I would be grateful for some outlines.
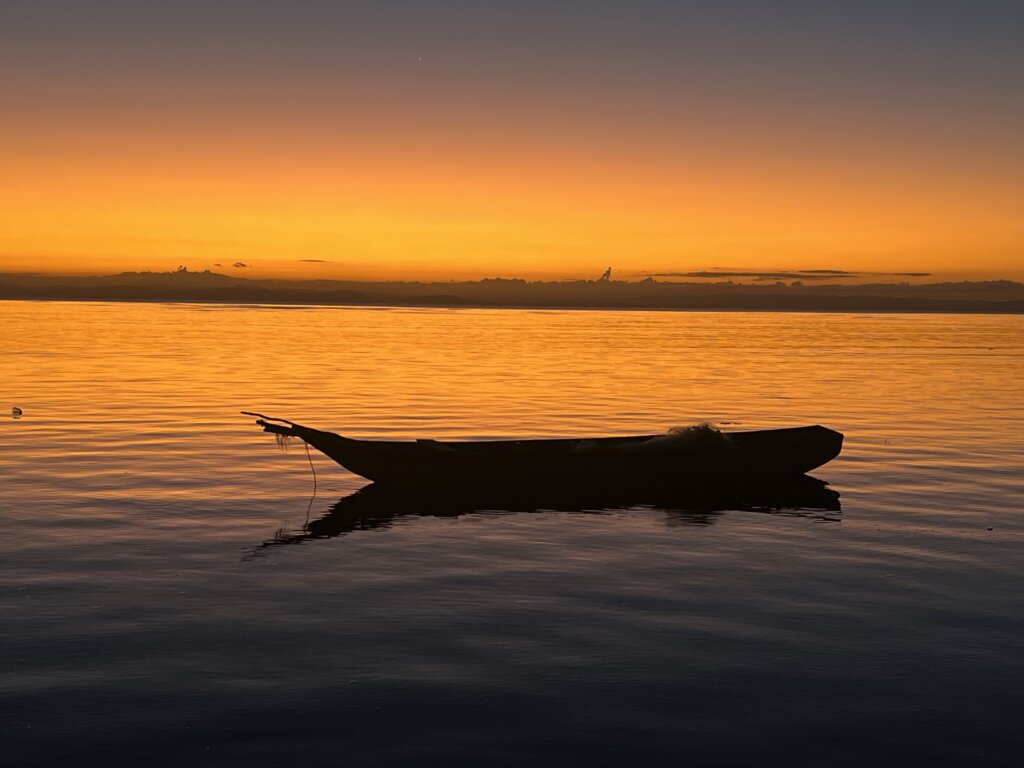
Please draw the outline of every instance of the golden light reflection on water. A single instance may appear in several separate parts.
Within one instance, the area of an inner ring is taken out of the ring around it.
[[[820,472],[826,479],[891,470],[907,461],[922,469],[938,469],[950,462],[969,468],[997,467],[1008,443],[1019,446],[1024,402],[1017,380],[1024,366],[1024,317],[984,316],[472,310],[8,302],[0,304],[7,348],[0,362],[4,407],[21,406],[23,419],[3,421],[0,466],[19,483],[86,494],[173,498],[268,491],[309,472],[300,451],[283,459],[238,411],[253,409],[355,436],[473,438],[648,433],[703,420],[738,429],[821,423],[848,435],[844,456]],[[331,465],[326,476],[341,487],[356,487],[361,482]]]
[[[984,316],[337,309],[0,302],[6,347],[0,359],[0,407],[23,407],[22,419],[0,418],[0,597],[14,664],[2,690],[17,725],[5,732],[24,753],[40,748],[35,737],[123,756],[125,729],[160,748],[197,738],[195,755],[221,754],[243,742],[264,760],[266,722],[286,723],[287,743],[326,743],[329,765],[362,733],[373,750],[399,729],[421,745],[462,721],[490,736],[531,712],[531,730],[582,711],[587,728],[616,734],[625,722],[656,724],[629,743],[692,744],[718,723],[714,745],[736,741],[738,719],[835,754],[837,734],[852,744],[891,723],[911,734],[915,754],[933,743],[935,703],[984,749],[1011,753],[1020,680],[1022,498],[1024,318]],[[284,454],[238,410],[254,409],[357,435],[465,437],[625,434],[710,418],[729,429],[820,422],[847,433],[843,456],[814,473],[842,495],[842,512],[829,516],[692,510],[642,505],[599,514],[467,512],[442,504],[435,514],[417,514],[418,500],[385,508],[381,517],[328,519],[333,505],[351,506],[362,481],[318,456],[319,496],[310,503],[311,475],[302,447]],[[443,723],[415,731],[445,701]],[[330,743],[341,712],[351,725]],[[301,546],[260,545],[300,535]],[[582,719],[566,724],[565,733],[582,733]],[[908,729],[907,712],[928,714]]]

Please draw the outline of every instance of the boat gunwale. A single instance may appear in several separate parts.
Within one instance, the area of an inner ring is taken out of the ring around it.
[[[266,431],[286,436],[302,437],[303,432],[319,434],[367,448],[441,448],[464,452],[468,449],[481,449],[489,451],[527,447],[549,448],[578,446],[584,444],[608,447],[616,445],[640,444],[658,439],[664,439],[663,447],[668,450],[674,447],[691,449],[704,446],[692,445],[683,440],[672,442],[673,433],[667,432],[644,435],[589,437],[539,438],[504,438],[492,440],[439,440],[427,438],[417,438],[406,440],[379,440],[347,437],[339,433],[307,427],[297,423],[279,419],[273,420],[283,422],[287,427],[271,423],[265,418],[258,419],[256,423]],[[715,429],[708,434],[719,435],[730,441],[764,440],[804,432],[819,432],[828,433],[842,437],[842,433],[820,425],[804,425],[806,426],[751,430],[725,431]]]

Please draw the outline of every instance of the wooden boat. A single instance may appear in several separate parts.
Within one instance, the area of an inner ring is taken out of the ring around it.
[[[473,441],[383,441],[354,439],[260,414],[242,412],[259,417],[256,423],[277,436],[300,438],[352,472],[379,483],[415,483],[421,485],[520,483],[524,482],[621,484],[781,479],[800,476],[834,459],[841,451],[843,434],[820,426],[725,433],[707,426],[678,429],[659,435],[573,439]]]

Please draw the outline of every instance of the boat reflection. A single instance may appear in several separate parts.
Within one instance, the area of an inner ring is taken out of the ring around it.
[[[841,512],[839,494],[821,480],[805,475],[791,480],[766,483],[738,483],[714,486],[650,486],[631,488],[619,484],[609,487],[592,485],[585,488],[557,486],[460,488],[398,487],[374,483],[340,499],[319,519],[307,521],[300,531],[288,532],[283,529],[253,550],[252,555],[271,547],[340,536],[354,532],[386,528],[420,517],[457,517],[463,515],[558,511],[599,514],[642,508],[665,511],[667,526],[710,525],[726,511],[743,511],[811,517],[821,520],[839,520],[835,513]]]

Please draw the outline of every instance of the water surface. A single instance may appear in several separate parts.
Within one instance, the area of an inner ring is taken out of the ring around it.
[[[467,310],[0,302],[5,348],[0,360],[0,413],[19,405],[24,415],[0,420],[0,595],[4,640],[0,727],[8,765],[460,764],[759,765],[769,760],[808,765],[1012,765],[1024,744],[1017,730],[1024,689],[1024,544],[1021,493],[1024,488],[1024,318],[1018,316]],[[300,532],[365,483],[314,453],[317,489],[301,443],[283,453],[239,411],[256,410],[360,437],[498,438],[649,433],[702,420],[737,429],[820,423],[847,433],[844,455],[814,474],[841,494],[842,512],[666,509],[652,506],[568,511],[392,515],[385,522],[291,545],[260,546]]]

